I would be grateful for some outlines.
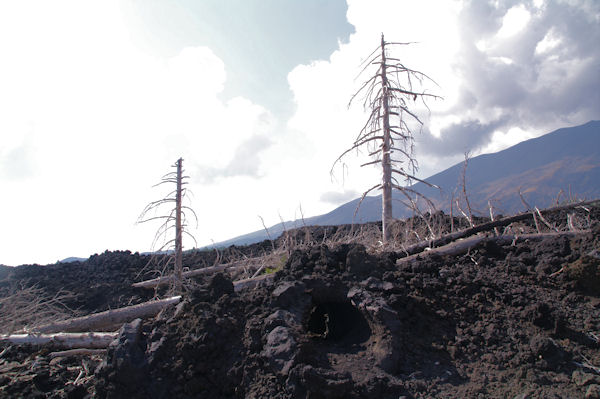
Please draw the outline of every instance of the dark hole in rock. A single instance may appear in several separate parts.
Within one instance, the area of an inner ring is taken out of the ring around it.
[[[313,303],[307,322],[306,328],[309,333],[320,337],[329,341],[344,341],[344,343],[362,343],[369,339],[371,334],[371,330],[366,320],[359,310],[354,307],[349,300],[345,302],[329,302]]]

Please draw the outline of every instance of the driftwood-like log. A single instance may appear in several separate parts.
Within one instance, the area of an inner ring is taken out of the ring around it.
[[[35,328],[35,332],[44,334],[60,332],[106,331],[117,328],[123,324],[131,321],[137,318],[145,319],[157,315],[163,308],[177,303],[181,300],[181,296],[175,296],[165,299],[147,302],[136,305],[106,311],[89,315],[43,325]]]
[[[51,345],[57,348],[65,349],[76,348],[90,348],[95,349],[108,347],[118,334],[117,332],[89,332],[87,333],[66,333],[44,334],[22,334],[4,335],[0,336],[0,342],[5,343],[9,343],[19,345],[27,344],[38,345]]]
[[[574,232],[568,231],[569,232],[551,233],[525,234],[521,235],[507,235],[487,237],[481,236],[472,237],[451,243],[446,245],[398,259],[396,262],[398,265],[415,261],[416,259],[434,255],[441,256],[452,256],[464,253],[482,243],[487,242],[493,242],[499,245],[504,245],[518,241],[529,240],[543,240],[541,239],[563,236],[573,236],[579,234],[589,232],[585,231]]]
[[[252,258],[243,260],[236,261],[220,265],[202,268],[189,271],[183,273],[183,278],[188,278],[200,275],[215,273],[227,270],[237,270],[247,266],[255,261],[260,261],[264,258]],[[152,289],[158,286],[170,284],[173,280],[173,275],[161,277],[153,279],[139,282],[132,284],[133,287],[140,288]]]
[[[447,234],[437,239],[417,243],[404,249],[401,253],[407,256],[423,252],[427,248],[439,247],[462,238],[468,237],[478,233],[491,230],[497,227],[505,226],[518,221],[525,220],[532,217],[532,213],[530,211],[512,216],[481,224],[474,227]],[[594,200],[590,201],[586,201],[549,208],[542,210],[546,213],[570,209],[599,202],[599,200]]]
[[[242,290],[242,289],[255,287],[256,285],[262,281],[267,281],[273,278],[274,274],[264,274],[257,277],[250,278],[236,281],[233,283],[234,287],[234,290],[237,292]]]

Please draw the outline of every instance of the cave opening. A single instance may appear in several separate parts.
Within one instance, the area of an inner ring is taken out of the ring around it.
[[[362,343],[368,340],[371,335],[371,330],[367,321],[360,311],[354,307],[350,301],[342,302],[313,302],[309,316],[306,325],[306,330],[315,337],[335,342],[343,341],[345,343],[355,344]]]

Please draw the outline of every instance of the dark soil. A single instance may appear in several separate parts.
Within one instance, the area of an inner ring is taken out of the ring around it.
[[[236,293],[229,277],[219,274],[200,281],[179,306],[163,311],[155,320],[126,324],[104,356],[61,357],[50,360],[48,348],[5,346],[0,358],[0,397],[203,398],[600,398],[600,218],[598,208],[592,208],[590,233],[519,242],[502,246],[488,242],[465,254],[451,257],[423,256],[412,262],[402,262],[400,253],[369,254],[362,245],[346,244],[330,247],[318,245],[292,251],[284,267],[270,282]],[[154,294],[130,288],[136,273],[147,263],[145,257],[127,252],[106,253],[77,264],[16,268],[1,284],[9,285],[21,278],[55,290],[63,287],[77,294],[76,305],[87,312],[144,301]],[[193,263],[211,264],[214,253],[195,253]],[[558,225],[564,215],[547,216],[547,220]],[[261,250],[267,251],[271,243],[262,243]],[[531,223],[520,226],[524,231],[531,228]]]

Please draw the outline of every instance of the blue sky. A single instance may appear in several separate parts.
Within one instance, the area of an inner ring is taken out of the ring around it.
[[[421,178],[459,162],[466,150],[476,154],[495,151],[555,129],[600,118],[600,3],[593,0],[463,1],[334,0],[157,1],[109,0],[101,2],[62,0],[52,1],[0,1],[0,221],[0,264],[49,263],[70,256],[86,256],[109,249],[149,250],[155,227],[134,224],[144,205],[163,194],[152,187],[179,157],[183,157],[194,195],[190,200],[201,222],[193,232],[201,246],[261,228],[260,215],[268,225],[300,216],[300,205],[305,217],[325,213],[375,184],[380,177],[376,168],[358,168],[365,156],[349,157],[347,173],[335,168],[332,180],[329,171],[335,158],[351,144],[366,119],[361,106],[346,107],[363,78],[358,76],[360,62],[377,46],[382,31],[390,41],[417,41],[394,52],[408,66],[423,71],[436,80],[435,90],[444,100],[414,107],[426,124],[416,139]]]
[[[166,57],[176,56],[184,47],[207,46],[225,63],[227,74],[227,80],[221,98],[242,96],[264,106],[277,114],[293,112],[293,103],[287,80],[287,74],[297,65],[309,63],[314,60],[327,59],[332,52],[337,49],[339,41],[347,42],[354,29],[345,17],[347,6],[344,0],[321,1],[317,0],[295,1],[265,0],[249,0],[153,1],[126,1],[121,4],[128,20],[135,29],[131,31],[134,42],[150,54]]]

